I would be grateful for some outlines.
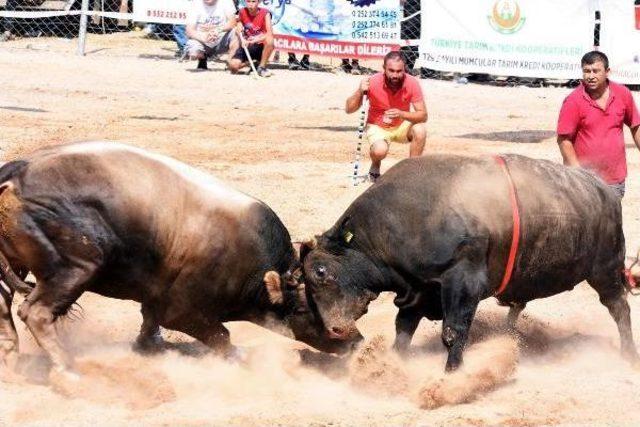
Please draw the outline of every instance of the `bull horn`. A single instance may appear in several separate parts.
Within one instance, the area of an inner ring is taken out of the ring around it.
[[[297,298],[300,305],[299,309],[298,307],[298,312],[301,312],[308,311],[309,307],[308,301],[306,295],[305,289],[305,285],[303,284],[297,287]]]
[[[303,243],[303,242],[296,241],[292,242],[296,257],[296,261],[300,259],[300,254]]]

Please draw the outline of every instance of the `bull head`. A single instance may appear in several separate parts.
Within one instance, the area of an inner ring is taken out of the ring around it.
[[[378,296],[366,287],[377,280],[378,272],[369,260],[359,252],[323,238],[321,242],[301,248],[301,259],[306,287],[306,292],[309,297],[311,306],[318,312],[330,337],[337,339],[348,340],[360,335],[354,322],[367,312],[368,304]]]
[[[328,334],[323,323],[315,311],[310,309],[305,290],[305,285],[302,279],[302,268],[296,268],[292,271],[288,271],[281,275],[274,271],[268,271],[264,277],[264,282],[267,293],[272,304],[283,312],[283,316],[286,323],[292,331],[296,339],[322,351],[339,354],[351,351],[355,344],[363,338],[359,333],[353,334],[350,340],[342,339],[337,339]]]

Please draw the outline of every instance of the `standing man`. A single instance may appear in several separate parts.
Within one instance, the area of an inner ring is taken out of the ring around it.
[[[580,166],[595,171],[622,199],[625,191],[625,180],[627,173],[623,125],[629,126],[636,146],[640,149],[640,116],[630,91],[624,86],[608,80],[609,70],[608,58],[603,52],[593,51],[583,55],[581,62],[583,77],[581,85],[566,97],[560,111],[557,130],[557,139],[564,164],[570,166]]]
[[[418,82],[414,77],[405,73],[405,62],[402,54],[397,51],[391,51],[383,59],[383,71],[363,80],[357,90],[347,99],[345,109],[348,114],[358,111],[362,104],[366,92],[369,98],[369,105],[366,136],[370,144],[370,155],[372,163],[369,173],[369,180],[375,182],[380,175],[381,161],[386,157],[391,142],[410,143],[409,153],[411,158],[422,155],[426,140],[426,130],[427,112],[422,91]]]

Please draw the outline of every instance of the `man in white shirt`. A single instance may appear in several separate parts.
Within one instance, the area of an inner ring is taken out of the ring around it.
[[[207,69],[207,58],[225,53],[229,53],[229,60],[239,46],[239,39],[234,30],[237,22],[235,5],[232,0],[193,0],[191,9],[187,15],[186,28],[186,34],[189,39],[185,48],[190,59],[198,59],[198,69]]]

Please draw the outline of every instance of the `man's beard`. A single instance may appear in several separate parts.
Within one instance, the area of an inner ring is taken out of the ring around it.
[[[385,78],[387,85],[388,86],[396,88],[400,87],[402,84],[404,79],[404,75],[402,78],[394,79],[392,79],[386,76],[385,77]]]

